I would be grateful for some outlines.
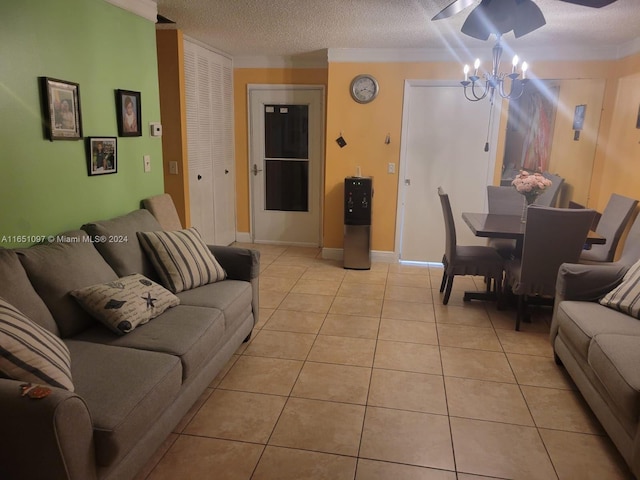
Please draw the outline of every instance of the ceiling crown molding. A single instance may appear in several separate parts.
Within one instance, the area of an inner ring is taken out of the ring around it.
[[[327,54],[326,50],[315,52],[311,52],[308,54],[284,56],[233,56],[234,68],[327,68],[328,64]]]
[[[121,8],[150,21],[156,23],[157,19],[157,3],[152,0],[105,0],[106,2]]]

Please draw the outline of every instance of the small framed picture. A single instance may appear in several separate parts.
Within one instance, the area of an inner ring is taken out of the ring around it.
[[[47,77],[40,77],[43,109],[45,132],[46,137],[50,140],[77,140],[82,138],[82,129],[79,84]]]
[[[586,105],[577,105],[575,108],[573,124],[573,131],[581,131],[583,128],[586,111]]]
[[[122,137],[142,136],[141,123],[142,125],[141,108],[141,96],[140,92],[117,89],[116,92],[116,106],[118,122],[118,135]]]
[[[89,176],[109,174],[117,173],[117,137],[87,137],[87,152],[88,172]]]

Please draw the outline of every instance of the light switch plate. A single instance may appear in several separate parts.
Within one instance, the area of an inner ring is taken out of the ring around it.
[[[388,163],[388,173],[390,174],[394,174],[396,170],[396,166],[395,163]]]
[[[174,175],[178,175],[178,162],[176,161],[170,161],[169,164],[169,173]]]
[[[150,155],[145,155],[143,156],[144,172],[147,173],[151,172],[151,159]]]

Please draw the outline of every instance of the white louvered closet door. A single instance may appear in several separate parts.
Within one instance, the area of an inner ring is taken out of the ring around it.
[[[235,187],[233,157],[233,116],[232,71],[231,60],[185,40],[184,49],[184,62],[187,111],[187,131],[190,199],[192,224],[199,230],[205,242],[212,244],[227,245],[235,241]]]

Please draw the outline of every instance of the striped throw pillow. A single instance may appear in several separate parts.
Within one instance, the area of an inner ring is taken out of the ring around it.
[[[43,384],[74,391],[71,374],[69,350],[60,338],[30,320],[5,300],[0,297],[0,372],[11,379],[38,384]]]
[[[615,309],[632,316],[636,318],[640,318],[640,260],[630,268],[625,275],[621,284],[605,295],[599,302],[603,305]]]
[[[141,244],[147,255],[154,266],[162,284],[171,292],[176,293],[225,279],[226,273],[204,242],[195,228],[190,228],[185,230],[176,231],[136,232]]]

